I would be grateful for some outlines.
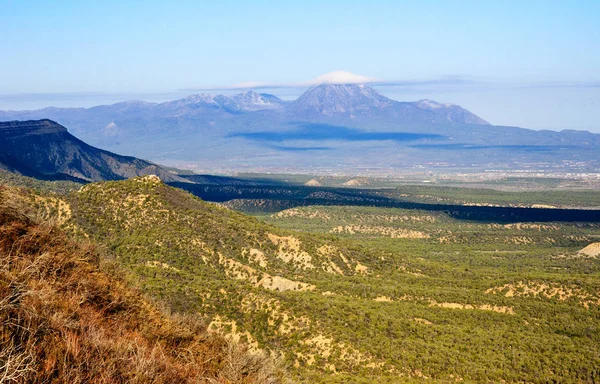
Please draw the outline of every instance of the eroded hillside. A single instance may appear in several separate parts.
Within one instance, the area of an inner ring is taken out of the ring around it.
[[[330,281],[335,276],[359,277],[369,273],[364,254],[331,240],[291,233],[261,223],[255,219],[213,204],[206,203],[184,192],[167,186],[154,176],[122,182],[85,185],[72,199],[74,215],[69,225],[82,235],[101,240],[119,256],[119,260],[130,269],[131,275],[145,291],[168,303],[173,311],[198,312],[212,316],[209,329],[234,336],[258,348],[278,349],[291,364],[349,371],[356,363],[375,364],[372,356],[355,348],[347,341],[337,340],[317,316],[298,307],[296,300],[322,296],[322,292],[329,289],[322,282]],[[336,346],[343,350],[342,356],[334,356],[331,351]],[[327,345],[315,349],[314,343]]]
[[[596,230],[589,226],[558,227],[553,224],[464,224],[447,216],[382,208],[340,207],[311,207],[282,212],[269,219],[276,227],[167,186],[154,177],[86,185],[68,198],[71,216],[63,225],[77,235],[103,243],[117,258],[135,284],[174,311],[205,317],[210,330],[247,343],[254,349],[279,354],[301,382],[370,382],[375,375],[379,382],[401,382],[413,380],[517,381],[542,382],[553,380],[576,382],[598,376],[599,358],[597,328],[600,321],[597,299],[599,266],[596,259],[579,257],[577,251],[587,245]],[[526,285],[540,294],[506,294],[510,289],[522,291]],[[453,230],[456,240],[440,241],[440,234]],[[504,240],[532,236],[535,242],[517,242]],[[470,239],[484,233],[485,238],[466,247]],[[553,295],[553,288],[571,294]],[[305,232],[291,231],[280,227],[301,229]]]
[[[284,382],[284,374],[267,355],[250,351],[243,345],[208,332],[202,317],[182,314],[166,315],[128,286],[125,280],[119,277],[119,268],[107,263],[100,250],[89,242],[72,242],[59,228],[39,219],[53,214],[43,207],[61,206],[59,223],[64,223],[70,216],[70,209],[64,200],[52,198],[42,207],[44,197],[32,197],[29,192],[0,186],[0,321],[2,325],[0,336],[0,383],[117,383],[121,382],[156,383],[271,383]]]

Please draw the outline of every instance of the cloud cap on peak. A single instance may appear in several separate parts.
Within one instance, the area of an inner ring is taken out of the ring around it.
[[[296,83],[273,83],[253,81],[242,82],[229,87],[210,88],[211,90],[226,89],[230,90],[253,89],[281,88],[290,87],[306,87],[323,84],[336,84],[340,85],[349,84],[364,84],[378,82],[379,80],[375,78],[356,74],[346,71],[339,70],[326,73],[307,81]]]
[[[305,84],[308,85],[316,85],[325,83],[330,84],[358,84],[371,83],[377,81],[377,79],[352,73],[347,71],[340,71],[331,72],[321,75],[310,81]]]

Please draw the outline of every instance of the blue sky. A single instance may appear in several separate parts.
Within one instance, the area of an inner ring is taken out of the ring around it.
[[[164,100],[185,95],[197,89],[226,88],[242,83],[255,82],[286,87],[275,87],[267,91],[288,98],[296,97],[303,89],[301,85],[327,72],[342,70],[378,80],[376,88],[388,97],[400,100],[427,98],[460,104],[493,123],[543,129],[587,129],[600,133],[600,1],[425,1],[227,1],[55,1],[0,0],[0,53],[0,109],[36,108],[46,106],[86,106],[129,99]]]

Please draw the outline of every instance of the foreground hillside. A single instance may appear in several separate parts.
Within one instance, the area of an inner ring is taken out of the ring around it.
[[[0,186],[0,344],[0,383],[186,383],[280,383],[282,374],[265,355],[248,352],[243,346],[208,333],[201,317],[185,315],[166,315],[160,312],[118,277],[118,269],[106,264],[101,251],[88,242],[75,244],[62,231],[46,222],[34,220],[44,215],[44,211],[36,211],[30,204],[30,194]],[[37,202],[59,201],[41,199]]]
[[[377,382],[435,381],[582,382],[599,379],[600,265],[596,256],[578,252],[597,238],[597,224],[560,223],[496,224],[471,225],[441,213],[363,207],[297,208],[279,213],[267,219],[277,227],[197,198],[185,192],[167,186],[153,176],[129,180],[86,185],[62,202],[47,202],[67,231],[103,243],[127,272],[127,278],[172,311],[206,318],[209,330],[281,356],[299,381],[314,382]],[[305,232],[291,231],[278,227],[301,229]]]
[[[168,304],[171,310],[207,314],[213,317],[209,328],[249,343],[255,347],[280,351],[285,359],[298,367],[336,370],[351,372],[365,365],[361,370],[373,368],[374,358],[343,340],[334,340],[310,307],[314,299],[320,300],[328,282],[336,275],[360,278],[368,270],[361,262],[363,254],[355,249],[346,249],[342,244],[312,236],[296,236],[273,227],[267,226],[248,216],[204,202],[185,192],[166,186],[156,178],[148,177],[128,181],[86,185],[73,197],[71,222],[75,231],[101,240],[114,251],[122,264],[130,269],[132,278],[147,292]],[[338,354],[332,355],[332,349],[339,349]]]

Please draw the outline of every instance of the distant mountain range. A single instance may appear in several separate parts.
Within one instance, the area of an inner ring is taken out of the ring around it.
[[[0,111],[0,120],[52,119],[65,126],[77,137],[89,143],[115,152],[128,154],[165,164],[211,171],[228,170],[345,170],[349,172],[361,168],[398,170],[416,166],[462,168],[470,167],[493,168],[521,168],[525,166],[562,167],[577,164],[586,169],[597,167],[597,152],[600,148],[600,135],[579,131],[537,131],[520,128],[494,126],[461,106],[428,100],[412,102],[398,102],[385,97],[369,86],[354,84],[350,85],[322,84],[309,89],[295,101],[282,100],[273,95],[249,91],[232,96],[202,94],[162,103],[131,101],[89,108],[47,108],[30,111]]]
[[[117,180],[152,174],[159,175],[164,181],[175,181],[186,182],[182,178],[155,164],[132,157],[122,156],[90,146],[68,133],[66,128],[50,120],[0,122],[0,169],[41,179],[54,180],[98,181],[105,180]]]
[[[77,120],[82,119],[95,120],[101,118],[109,118],[116,119],[128,117],[151,118],[196,118],[219,117],[219,115],[235,115],[260,111],[273,111],[282,112],[288,117],[303,119],[317,115],[353,117],[359,115],[392,114],[400,122],[476,124],[489,125],[489,123],[461,107],[453,104],[442,104],[429,100],[420,100],[416,102],[398,102],[385,97],[369,86],[353,84],[349,85],[324,84],[310,88],[295,101],[285,101],[273,95],[248,91],[232,96],[202,94],[192,95],[182,99],[161,103],[155,103],[140,101],[126,101],[111,105],[88,108],[60,108],[50,107],[39,110],[25,111],[0,111],[0,117],[4,120],[13,119],[50,117]]]

